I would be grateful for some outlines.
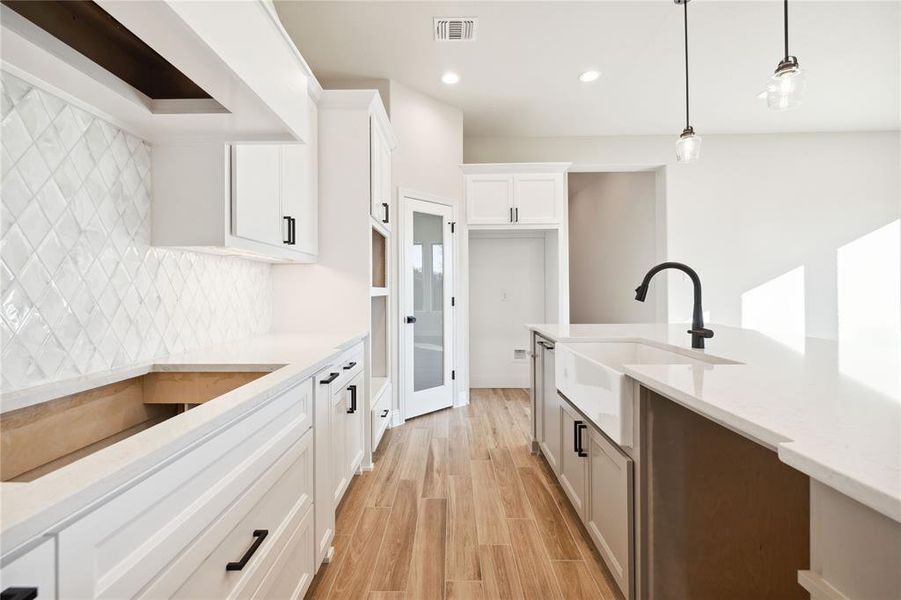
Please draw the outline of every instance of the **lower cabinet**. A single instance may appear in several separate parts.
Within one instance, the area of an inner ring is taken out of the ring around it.
[[[537,348],[536,397],[536,434],[540,448],[554,473],[560,474],[561,428],[560,400],[557,394],[555,382],[555,357],[553,344],[539,339],[536,344]]]
[[[560,407],[562,438],[560,461],[559,480],[577,513],[584,518],[585,514],[588,478],[587,430],[588,426],[578,413],[566,403],[562,402]]]
[[[625,597],[631,599],[634,595],[633,559],[634,553],[633,461],[618,447],[599,431],[553,389],[545,389],[536,400],[543,413],[543,437],[540,441],[541,451],[552,466],[556,465],[555,472],[563,490],[586,527],[595,545]],[[539,380],[547,374],[536,373],[536,387],[541,390]],[[545,348],[540,354],[553,354]]]
[[[344,392],[345,398],[347,425],[347,461],[348,479],[352,478],[355,473],[359,472],[364,455],[364,425],[367,421],[363,399],[365,388],[363,384],[364,376],[361,370],[346,386]]]
[[[4,600],[8,597],[12,600],[31,597],[48,598],[55,598],[56,582],[56,550],[54,540],[49,537],[24,554],[4,565],[0,569],[0,583]],[[38,594],[32,597],[31,593]]]
[[[633,462],[598,431],[589,427],[587,435],[588,473],[588,500],[584,517],[586,527],[601,555],[604,559],[617,583],[628,599],[630,595],[632,556],[634,546],[633,527]]]

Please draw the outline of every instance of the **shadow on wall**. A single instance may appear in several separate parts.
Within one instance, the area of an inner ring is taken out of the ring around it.
[[[901,397],[901,281],[901,221],[897,219],[837,248],[835,252],[839,366],[841,372],[865,385],[894,398]],[[806,317],[805,306],[818,302],[817,298],[805,298],[805,266],[801,265],[741,294],[741,326],[756,330],[799,352],[805,351]]]

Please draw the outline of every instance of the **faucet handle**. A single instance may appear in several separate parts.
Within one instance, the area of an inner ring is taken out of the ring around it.
[[[709,329],[701,327],[702,328],[691,329],[686,332],[690,334],[699,336],[703,338],[711,338],[714,336],[714,332]]]

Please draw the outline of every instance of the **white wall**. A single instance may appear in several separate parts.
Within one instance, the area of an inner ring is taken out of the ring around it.
[[[569,178],[570,318],[572,323],[624,323],[655,321],[656,286],[644,303],[635,301],[633,291],[646,271],[655,264],[656,249],[655,238],[655,173],[647,171],[619,173],[570,173]]]
[[[470,319],[470,381],[472,387],[526,388],[530,383],[530,360],[514,361],[514,348],[529,350],[529,335],[523,324],[545,321],[545,241],[543,237],[473,237],[469,239]]]
[[[706,136],[700,162],[687,165],[673,163],[674,136],[649,136],[582,138],[467,138],[464,142],[465,162],[575,161],[575,170],[595,169],[613,171],[664,165],[665,211],[665,257],[695,266],[704,284],[704,307],[713,322],[741,325],[742,295],[803,265],[804,273],[805,332],[809,336],[835,338],[838,330],[836,256],[838,249],[898,219],[901,211],[901,157],[898,132],[859,132],[847,133]],[[687,277],[672,275],[667,295],[670,322],[690,319],[691,290]]]

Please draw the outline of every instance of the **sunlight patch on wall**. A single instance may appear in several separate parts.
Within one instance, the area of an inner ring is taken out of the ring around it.
[[[805,304],[804,267],[800,266],[741,294],[741,323],[743,328],[756,330],[795,350],[803,353],[805,333]]]
[[[839,365],[841,372],[892,397],[901,397],[901,290],[901,222],[895,221],[841,247],[837,251]]]

